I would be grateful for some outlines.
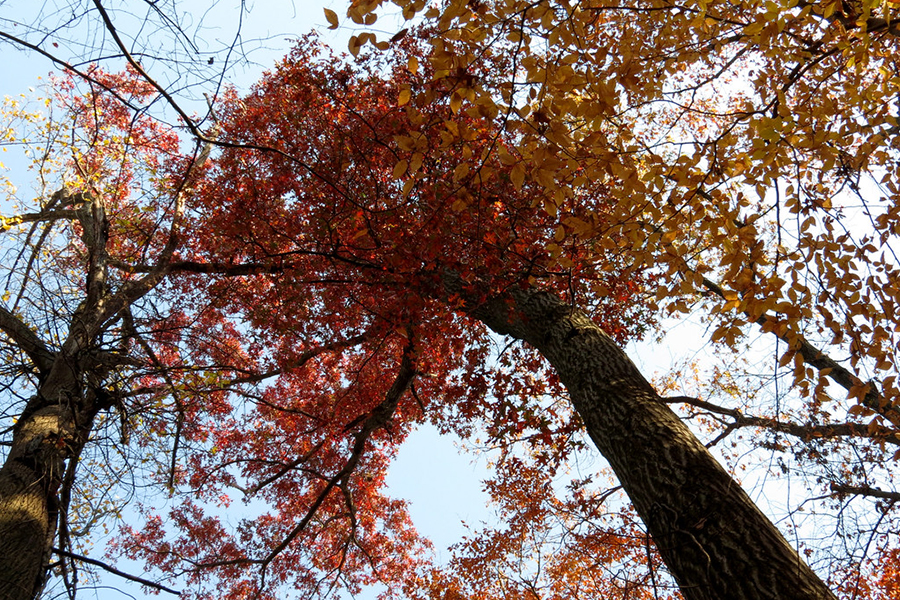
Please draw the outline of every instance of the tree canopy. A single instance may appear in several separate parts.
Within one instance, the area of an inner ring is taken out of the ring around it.
[[[324,596],[381,582],[389,595],[429,598],[679,597],[781,598],[894,597],[898,498],[892,478],[900,422],[896,407],[898,126],[897,5],[889,4],[509,2],[398,3],[405,18],[425,20],[383,41],[366,32],[350,40],[355,60],[332,56],[308,36],[247,94],[216,95],[206,129],[180,109],[181,127],[154,119],[147,109],[172,97],[126,49],[129,71],[80,70],[56,82],[51,119],[7,105],[6,116],[35,122],[39,195],[4,218],[6,289],[2,319],[8,450],[0,477],[0,598],[32,598],[40,593],[51,564],[72,596],[98,522],[119,527],[110,553],[144,561],[158,590],[169,591],[174,577],[194,597]],[[497,476],[487,484],[503,523],[472,532],[445,565],[433,564],[401,501],[385,495],[384,479],[391,460],[411,429],[427,421],[495,448]],[[618,348],[681,313],[703,320],[723,360],[717,365],[688,365],[652,386]],[[748,466],[791,491],[778,531],[732,478]],[[565,473],[595,444],[611,468],[584,478]],[[104,518],[123,509],[115,494],[142,497],[142,523],[114,524]],[[368,28],[376,24],[381,4],[354,2],[346,17]],[[235,520],[236,500],[250,514]],[[22,510],[24,496],[41,515]]]

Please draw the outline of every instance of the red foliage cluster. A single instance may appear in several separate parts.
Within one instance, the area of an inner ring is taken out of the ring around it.
[[[630,299],[647,281],[642,273],[630,272],[599,245],[571,236],[573,219],[597,226],[606,197],[603,190],[563,205],[554,216],[544,210],[538,186],[516,182],[514,141],[493,116],[451,108],[451,93],[415,110],[400,105],[402,89],[430,86],[426,68],[414,75],[404,66],[419,44],[411,35],[397,65],[363,61],[352,65],[321,53],[314,40],[305,40],[245,98],[230,97],[218,113],[224,147],[190,201],[190,242],[172,268],[185,271],[165,331],[178,331],[174,339],[157,338],[178,361],[207,366],[215,375],[180,375],[179,429],[186,457],[175,481],[191,491],[171,513],[168,529],[153,515],[144,529],[120,537],[120,548],[172,573],[187,569],[198,584],[210,577],[226,583],[215,592],[217,598],[277,597],[280,585],[323,593],[338,583],[352,590],[377,580],[398,590],[416,571],[426,543],[417,537],[401,502],[386,498],[382,489],[389,462],[412,427],[426,419],[464,434],[474,426],[486,427],[495,440],[526,440],[550,462],[565,454],[577,423],[568,409],[547,409],[546,394],[563,391],[535,357],[512,364],[495,361],[492,337],[464,314],[467,304],[514,285],[551,289],[595,306],[605,326],[619,339],[641,332],[648,318]],[[226,487],[242,491],[255,515],[229,530],[217,517]]]

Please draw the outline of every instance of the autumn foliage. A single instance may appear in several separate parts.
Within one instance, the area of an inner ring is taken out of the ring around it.
[[[71,554],[88,550],[70,531],[85,530],[124,507],[80,481],[85,470],[106,481],[135,478],[114,488],[135,499],[141,522],[120,523],[107,556],[142,560],[156,580],[198,598],[269,598],[321,596],[383,584],[386,596],[421,598],[678,598],[679,593],[640,517],[605,468],[575,475],[568,470],[590,452],[566,388],[535,347],[508,344],[478,321],[477,308],[503,297],[516,314],[515,294],[549,294],[586,313],[619,344],[645,335],[662,315],[700,315],[722,360],[706,373],[688,363],[660,382],[683,415],[735,473],[756,465],[763,477],[793,477],[804,490],[781,525],[836,593],[876,600],[896,597],[897,495],[892,489],[897,433],[898,169],[898,8],[890,2],[760,3],[447,2],[436,6],[397,0],[405,18],[424,16],[426,24],[399,33],[388,43],[367,32],[350,41],[355,60],[334,57],[308,36],[246,95],[230,91],[215,99],[215,119],[193,148],[147,111],[160,90],[136,69],[117,75],[91,70],[87,91],[73,78],[56,82],[55,120],[40,171],[48,182],[36,206],[4,221],[12,263],[1,326],[7,363],[37,365],[9,371],[10,389],[41,399],[46,355],[64,356],[69,338],[81,340],[68,358],[81,366],[66,392],[75,401],[78,435],[60,446],[67,473],[47,497],[64,497],[59,529],[60,572],[74,590]],[[444,566],[435,564],[400,500],[385,494],[386,471],[408,433],[426,421],[490,448],[497,473],[487,484],[501,522],[471,532]],[[357,24],[374,25],[381,3],[353,2],[346,15]],[[746,348],[756,331],[773,338],[757,356]],[[32,399],[4,414],[11,420],[31,416]],[[830,521],[800,522],[807,505]],[[40,323],[59,333],[33,342]],[[60,299],[49,315],[44,293]]]
[[[336,585],[356,590],[375,581],[413,590],[415,578],[425,572],[427,543],[416,535],[401,502],[384,496],[386,469],[409,430],[425,420],[461,434],[485,427],[506,445],[520,439],[549,465],[567,457],[578,423],[568,407],[546,407],[546,394],[561,393],[560,385],[531,355],[512,368],[495,366],[495,343],[482,326],[464,316],[461,292],[487,295],[507,287],[528,285],[555,291],[591,305],[604,326],[620,339],[644,331],[650,316],[630,298],[647,284],[647,277],[604,252],[593,239],[577,239],[573,233],[602,222],[608,196],[604,187],[586,191],[551,215],[536,202],[536,187],[522,183],[506,134],[481,114],[454,114],[450,93],[429,105],[427,115],[404,108],[400,96],[413,85],[426,88],[432,77],[406,71],[420,41],[409,40],[399,66],[374,61],[350,64],[322,53],[314,39],[304,42],[246,98],[230,97],[218,111],[221,151],[185,207],[190,220],[183,247],[170,264],[169,313],[158,320],[147,340],[162,371],[142,378],[143,387],[171,397],[171,409],[143,416],[149,448],[175,437],[170,462],[153,477],[173,492],[172,508],[160,514],[147,508],[145,527],[123,529],[115,549],[169,573],[185,572],[198,597],[274,597],[291,588],[324,595]],[[254,514],[234,527],[225,518],[236,494]]]

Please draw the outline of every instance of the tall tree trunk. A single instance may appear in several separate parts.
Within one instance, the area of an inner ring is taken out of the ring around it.
[[[597,448],[610,463],[687,600],[735,600],[766,599],[819,600],[836,598],[681,420],[667,406],[621,349],[590,318],[550,294],[519,290],[493,298],[470,312],[496,332],[521,339],[538,349],[558,373]]]
[[[46,578],[52,546],[57,528],[59,505],[59,492],[67,460],[80,450],[88,436],[95,410],[86,421],[79,417],[85,404],[84,397],[72,397],[69,387],[45,383],[29,405],[37,409],[23,414],[15,426],[11,449],[0,471],[0,600],[31,600],[40,594]]]
[[[71,317],[68,333],[60,349],[54,352],[16,315],[0,307],[0,328],[30,359],[40,381],[36,394],[29,400],[14,427],[10,451],[0,471],[0,600],[32,600],[40,594],[46,579],[51,551],[59,519],[59,495],[67,460],[78,456],[87,441],[97,412],[110,406],[111,397],[103,390],[102,381],[114,363],[95,350],[98,336],[108,319],[155,285],[160,276],[147,277],[116,296],[111,296],[106,287],[109,225],[102,199],[95,199],[89,194],[64,189],[54,194],[51,204],[75,208],[82,230],[82,239],[88,251],[85,278],[85,298]]]
[[[14,427],[10,450],[0,471],[0,600],[33,600],[41,593],[48,573],[51,552],[60,516],[60,490],[68,460],[78,456],[88,440],[96,415],[111,404],[111,397],[100,387],[85,385],[86,381],[101,382],[107,371],[106,366],[85,350],[83,319],[80,310],[74,318],[69,337],[59,352],[52,353],[28,328],[17,326],[8,313],[0,321],[0,326],[26,350],[39,373],[40,383],[36,393],[25,406]]]

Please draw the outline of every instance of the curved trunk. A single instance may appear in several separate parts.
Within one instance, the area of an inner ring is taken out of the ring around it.
[[[13,429],[12,445],[0,472],[0,600],[32,600],[40,594],[46,578],[59,517],[59,493],[68,460],[79,455],[87,440],[98,412],[110,405],[110,399],[100,383],[112,365],[101,353],[91,353],[105,322],[135,298],[150,289],[158,279],[146,278],[114,298],[106,292],[108,224],[103,200],[64,188],[54,195],[53,203],[75,206],[88,256],[84,301],[71,317],[68,334],[60,350],[54,352],[17,316],[0,306],[0,328],[31,360],[40,380],[37,392],[26,405]]]
[[[469,312],[497,332],[521,339],[538,349],[556,370],[596,446],[612,466],[687,600],[789,599],[820,600],[836,598],[733,479],[663,401],[621,349],[584,314],[550,294],[518,290],[487,301]]]

